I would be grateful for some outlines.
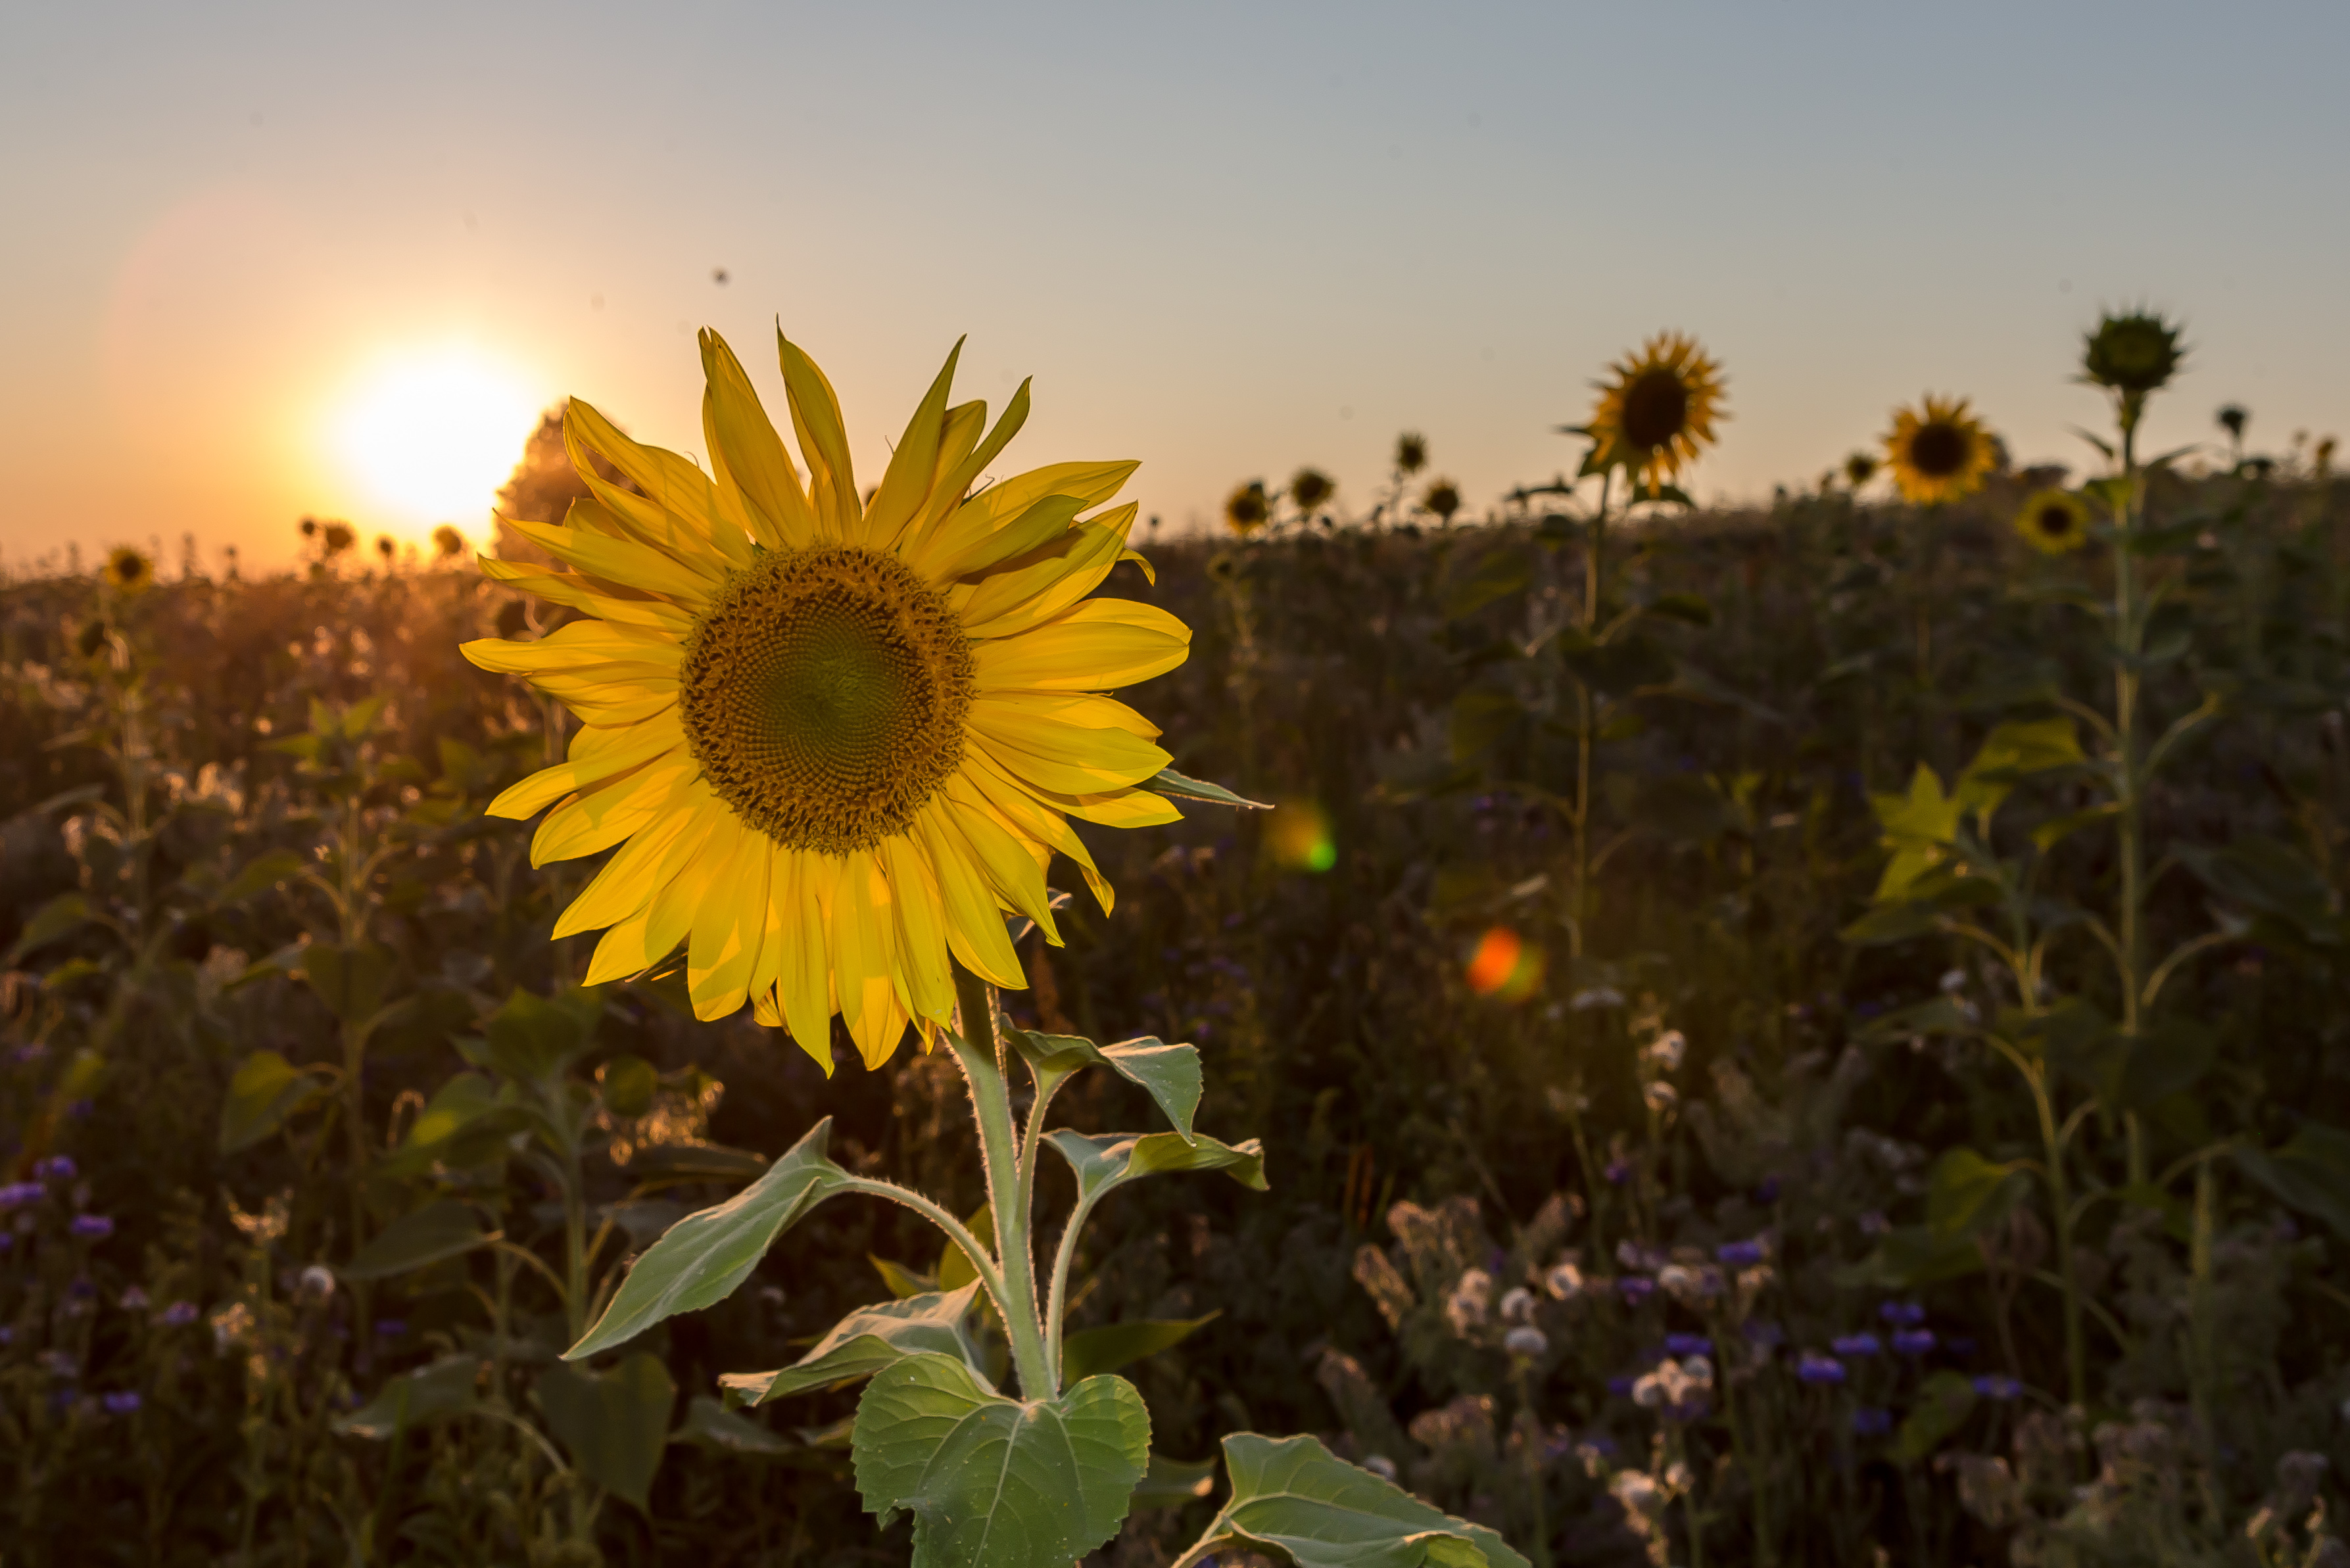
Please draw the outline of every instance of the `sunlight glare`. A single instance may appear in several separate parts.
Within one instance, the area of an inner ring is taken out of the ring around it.
[[[338,421],[338,444],[341,456],[373,500],[407,524],[417,525],[480,518],[517,462],[540,414],[539,400],[514,369],[468,347],[453,346],[388,358],[366,377]]]

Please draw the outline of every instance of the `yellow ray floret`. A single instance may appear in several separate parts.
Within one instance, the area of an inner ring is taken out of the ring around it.
[[[569,404],[564,439],[588,492],[561,524],[514,524],[562,565],[556,570],[484,558],[485,575],[585,616],[536,640],[483,639],[463,649],[481,668],[514,674],[562,702],[581,722],[563,762],[521,781],[492,802],[491,814],[517,819],[547,810],[532,842],[533,863],[614,852],[557,921],[556,936],[602,929],[588,979],[621,980],[663,964],[679,950],[697,1016],[715,1020],[750,1004],[761,1023],[784,1028],[829,1072],[836,1015],[868,1066],[887,1060],[910,1023],[929,1038],[954,1007],[953,964],[1002,986],[1025,984],[1003,920],[1024,914],[1058,942],[1043,872],[1055,852],[1071,857],[1107,908],[1112,893],[1067,819],[1139,827],[1176,818],[1166,798],[1138,787],[1170,763],[1152,724],[1107,692],[1170,670],[1188,655],[1190,629],[1154,606],[1089,596],[1123,558],[1137,508],[1107,505],[1136,468],[1131,462],[1056,463],[980,487],[981,476],[1027,417],[1025,383],[991,429],[983,403],[951,404],[951,353],[868,494],[852,473],[846,426],[829,382],[801,349],[778,336],[785,396],[800,457],[795,462],[738,360],[715,333],[702,334],[709,473],[678,454],[636,443],[588,404]]]
[[[1892,431],[1885,437],[1887,459],[1897,485],[1906,500],[1923,506],[1959,500],[1976,492],[1998,463],[1999,452],[1995,439],[1982,422],[1970,412],[1968,399],[1946,399],[1928,394],[1917,408],[1898,409]]]

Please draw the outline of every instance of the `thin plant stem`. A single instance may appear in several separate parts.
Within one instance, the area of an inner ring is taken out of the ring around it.
[[[1021,1166],[1008,1088],[1001,1065],[1003,1056],[992,987],[957,962],[954,966],[960,1031],[950,1037],[951,1046],[967,1081],[981,1142],[1002,1274],[1002,1309],[1022,1391],[1030,1399],[1049,1399],[1058,1394],[1037,1308],[1028,1197]]]
[[[2123,977],[2121,1027],[2125,1038],[2136,1044],[2141,1030],[2141,1001],[2146,988],[2142,917],[2144,877],[2142,793],[2137,722],[2140,680],[2137,663],[2144,644],[2143,611],[2139,600],[2135,544],[2139,506],[2139,475],[2135,455],[2137,406],[2126,400],[2119,420],[2124,484],[2116,517],[2114,629],[2116,649],[2113,663],[2115,688],[2114,744],[2116,754],[2119,888],[2116,930]],[[2129,1182],[2136,1184],[2146,1180],[2147,1158],[2141,1120],[2134,1111],[2124,1116]]]
[[[1577,767],[1573,849],[1575,869],[1573,918],[1569,933],[1570,958],[1582,958],[1590,905],[1588,888],[1591,867],[1589,847],[1596,704],[1588,682],[1577,677]],[[1580,628],[1587,642],[1598,634],[1605,535],[1614,470],[1603,471],[1599,503],[1592,519],[1586,549],[1584,601]]]

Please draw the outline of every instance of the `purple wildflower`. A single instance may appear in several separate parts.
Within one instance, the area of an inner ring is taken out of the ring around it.
[[[166,1308],[161,1315],[161,1321],[168,1326],[178,1327],[187,1326],[196,1322],[200,1314],[200,1309],[192,1302],[183,1300],[175,1302]]]
[[[1717,1259],[1723,1266],[1742,1267],[1759,1264],[1764,1261],[1766,1253],[1763,1244],[1758,1240],[1750,1239],[1725,1243],[1717,1248]]]
[[[1972,1356],[1978,1349],[1978,1343],[1971,1335],[1948,1335],[1943,1341],[1944,1349],[1952,1355],[1963,1358]]]
[[[36,1181],[25,1181],[0,1185],[0,1210],[6,1210],[36,1201],[47,1196],[47,1189],[42,1183]]]
[[[1805,1350],[1800,1356],[1797,1370],[1799,1380],[1814,1384],[1840,1384],[1845,1381],[1846,1374],[1843,1364],[1834,1357]]]
[[[1627,1304],[1636,1304],[1654,1293],[1657,1287],[1654,1280],[1639,1275],[1625,1275],[1617,1278],[1616,1284],[1618,1292]]]
[[[1744,1324],[1742,1332],[1749,1342],[1758,1349],[1767,1352],[1783,1345],[1785,1338],[1784,1331],[1777,1323],[1766,1320],[1753,1319]]]
[[[1852,1417],[1852,1429],[1856,1435],[1863,1437],[1881,1437],[1889,1433],[1893,1427],[1892,1416],[1888,1410],[1880,1407],[1862,1407],[1854,1410]]]
[[[142,1402],[141,1396],[136,1391],[109,1392],[101,1397],[101,1401],[107,1412],[119,1416],[125,1416],[136,1413],[141,1407]]]
[[[36,1162],[33,1168],[34,1178],[42,1180],[71,1181],[78,1176],[78,1165],[69,1156],[57,1155]]]
[[[1914,1327],[1924,1323],[1927,1314],[1920,1303],[1887,1301],[1879,1306],[1879,1317],[1887,1324],[1899,1328]]]
[[[1618,1158],[1610,1160],[1603,1169],[1604,1178],[1612,1185],[1620,1186],[1628,1180],[1633,1172],[1633,1167],[1628,1160]]]
[[[1606,1388],[1611,1396],[1618,1397],[1628,1397],[1632,1392],[1635,1379],[1624,1376],[1609,1377],[1606,1383]]]
[[[1895,1352],[1906,1356],[1919,1356],[1927,1354],[1934,1348],[1937,1337],[1933,1330],[1922,1328],[1908,1328],[1896,1331],[1891,1337],[1891,1345]]]
[[[109,1216],[84,1213],[75,1216],[69,1226],[70,1233],[77,1238],[91,1240],[102,1239],[111,1235],[115,1228],[115,1221]]]
[[[1875,1334],[1864,1333],[1835,1337],[1831,1342],[1831,1349],[1837,1356],[1857,1358],[1877,1355],[1882,1352],[1882,1344]]]
[[[1714,1345],[1709,1336],[1690,1334],[1668,1334],[1665,1342],[1665,1349],[1669,1355],[1676,1357],[1694,1355],[1711,1356]]]
[[[1972,1387],[1979,1396],[1997,1401],[2008,1401],[2018,1397],[2022,1390],[2022,1385],[2016,1379],[2002,1373],[1975,1376],[1972,1380]]]

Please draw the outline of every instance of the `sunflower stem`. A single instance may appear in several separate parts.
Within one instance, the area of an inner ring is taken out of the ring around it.
[[[1030,1399],[1052,1398],[1058,1393],[1037,1307],[1031,1231],[1030,1185],[1018,1153],[1015,1127],[1005,1075],[999,1066],[1003,1052],[992,986],[957,963],[953,965],[958,1003],[958,1031],[950,1033],[950,1043],[969,1085],[981,1145],[1003,1286],[1003,1315],[1022,1393]]]

